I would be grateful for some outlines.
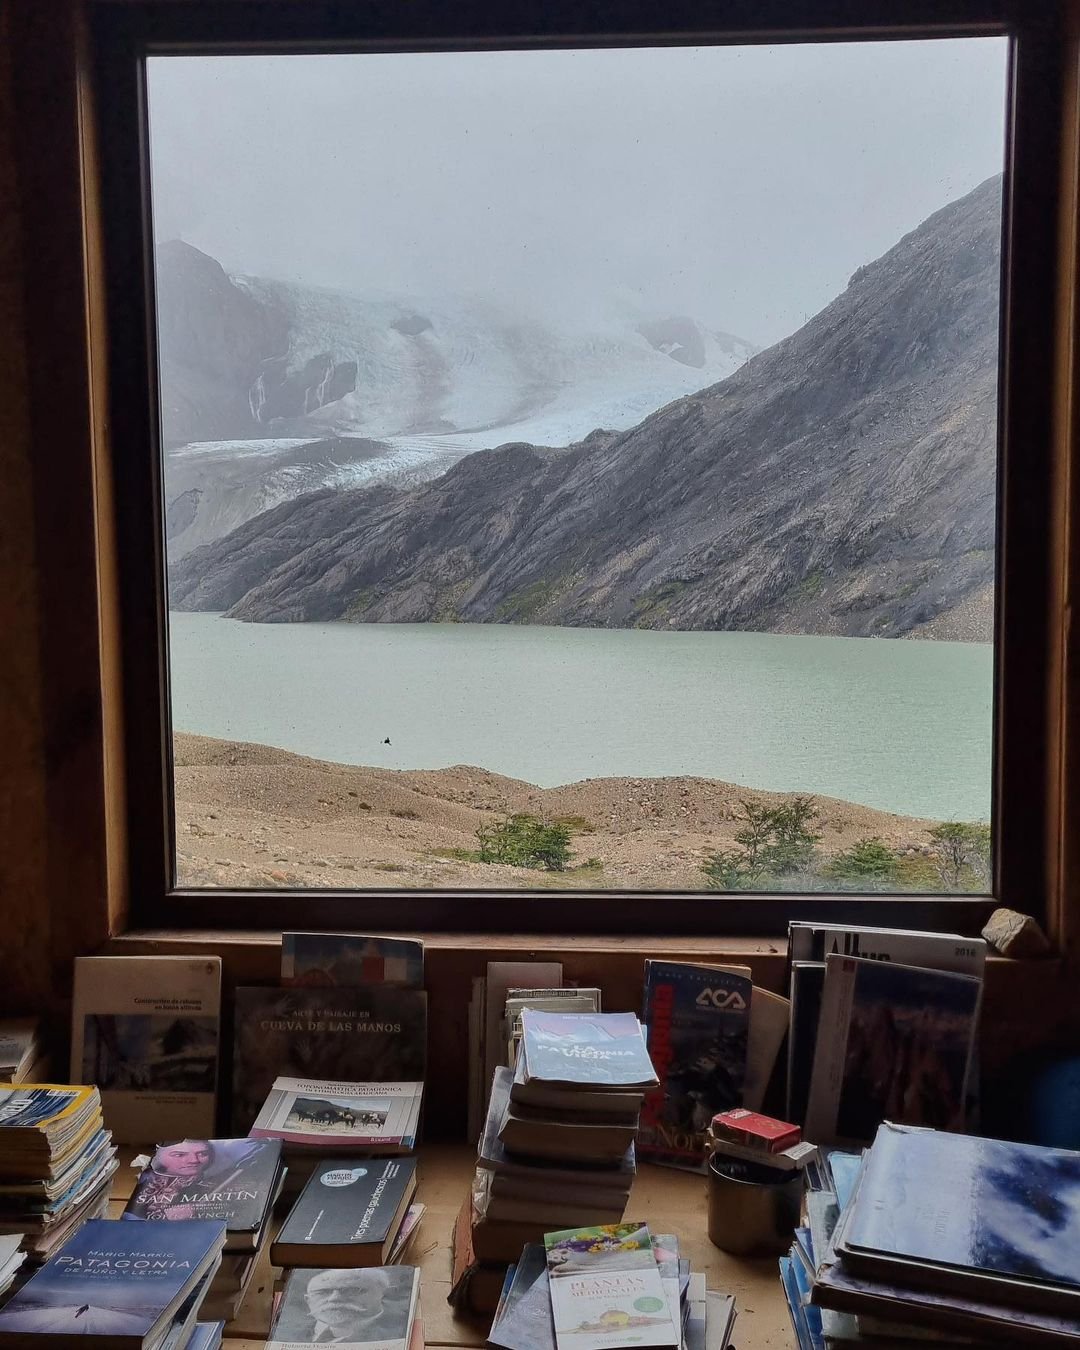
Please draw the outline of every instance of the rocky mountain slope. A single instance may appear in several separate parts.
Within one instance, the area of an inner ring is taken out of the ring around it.
[[[670,404],[625,433],[587,438],[559,455],[519,443],[468,455],[439,479],[417,487],[323,491],[279,506],[184,559],[172,572],[171,603],[181,609],[226,610],[235,617],[258,621],[447,619],[895,636],[920,630],[950,637],[949,614],[969,615],[967,637],[986,639],[989,610],[982,602],[993,579],[996,370],[1000,179],[994,179],[933,215],[877,261],[856,271],[843,294],[794,335],[755,357],[729,378]]]

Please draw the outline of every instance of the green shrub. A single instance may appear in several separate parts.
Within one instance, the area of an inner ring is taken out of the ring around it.
[[[548,824],[534,815],[519,812],[498,823],[479,827],[475,833],[479,842],[479,860],[486,863],[499,863],[521,867],[558,871],[565,870],[570,860],[570,829],[561,823]]]
[[[738,848],[718,850],[707,858],[701,869],[707,878],[710,889],[725,890],[766,889],[770,881],[778,881],[809,870],[815,861],[817,845],[822,837],[816,826],[819,814],[812,798],[797,794],[773,807],[744,800],[740,803],[742,822],[734,837]]]
[[[897,878],[898,860],[897,854],[878,837],[869,837],[858,841],[848,849],[834,856],[828,864],[827,873],[840,881],[890,882]]]

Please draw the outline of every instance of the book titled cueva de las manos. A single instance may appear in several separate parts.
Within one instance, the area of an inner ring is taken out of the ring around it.
[[[110,1350],[141,1350],[168,1322],[193,1286],[215,1265],[224,1241],[225,1229],[221,1222],[196,1220],[158,1225],[131,1224],[116,1220],[90,1220],[25,1285],[0,1312],[0,1346],[20,1347],[62,1345],[71,1337],[92,1338],[77,1343],[109,1345]]]

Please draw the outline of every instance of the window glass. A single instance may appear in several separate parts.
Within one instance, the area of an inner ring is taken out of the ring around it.
[[[999,263],[1007,42],[985,38],[877,43],[325,55],[151,57],[148,63],[178,880],[180,886],[986,892],[990,877]]]

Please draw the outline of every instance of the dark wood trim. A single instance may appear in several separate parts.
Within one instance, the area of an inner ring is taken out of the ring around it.
[[[792,0],[703,4],[679,0],[661,15],[652,4],[528,3],[498,10],[483,0],[452,7],[421,2],[406,10],[387,0],[360,6],[288,1],[118,0],[90,5],[97,55],[92,74],[101,98],[102,189],[109,221],[105,252],[112,377],[111,442],[124,628],[127,771],[130,793],[128,840],[135,922],[245,925],[290,921],[302,905],[306,922],[384,924],[434,931],[466,926],[477,932],[497,928],[507,905],[514,905],[515,921],[534,931],[649,931],[659,902],[672,932],[781,931],[792,911],[973,931],[990,905],[985,898],[904,897],[679,896],[505,892],[181,892],[173,889],[171,776],[169,772],[167,626],[162,610],[164,563],[156,393],[151,242],[146,233],[145,122],[139,63],[146,50],[264,50],[287,44],[323,50],[362,46],[521,46],[541,42],[775,41],[784,38],[914,37],[1011,30],[1015,39],[1004,229],[998,614],[998,692],[995,776],[997,895],[1022,909],[1055,912],[1062,821],[1055,786],[1061,776],[1053,714],[1060,700],[1054,656],[1062,631],[1061,601],[1053,581],[1061,556],[1055,487],[1063,446],[1053,438],[1055,311],[1059,285],[1056,202],[1059,185],[1059,131],[1066,74],[1058,4],[995,0],[928,0],[899,5],[818,0],[798,6],[798,28],[791,28]]]

